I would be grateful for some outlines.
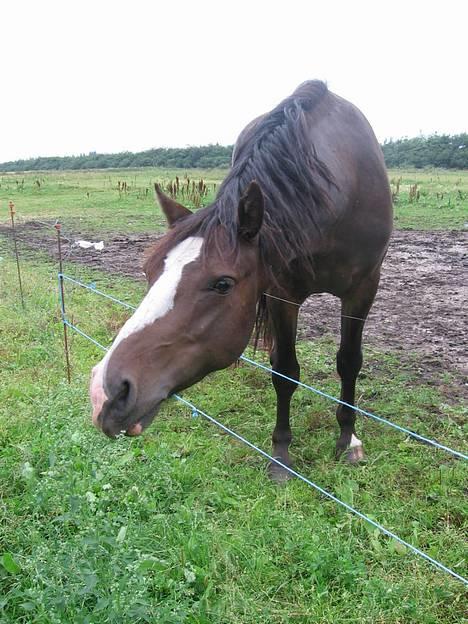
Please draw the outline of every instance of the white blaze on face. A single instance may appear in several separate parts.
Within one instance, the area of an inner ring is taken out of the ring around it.
[[[198,258],[203,242],[203,237],[189,237],[180,243],[170,251],[165,260],[163,273],[152,286],[139,306],[130,319],[124,324],[106,357],[107,359],[116,346],[123,340],[133,333],[137,332],[158,319],[163,317],[173,309],[175,297],[184,267]]]
[[[93,375],[91,381],[90,394],[93,406],[93,422],[100,412],[103,404],[107,398],[103,389],[103,381],[107,364],[112,353],[119,344],[130,335],[139,331],[148,325],[163,317],[173,309],[175,297],[184,267],[199,257],[203,243],[203,237],[188,237],[171,250],[164,261],[164,270],[158,279],[152,286],[139,306],[130,319],[125,323],[105,357],[93,370]]]

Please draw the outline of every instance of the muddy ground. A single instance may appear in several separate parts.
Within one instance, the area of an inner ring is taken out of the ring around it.
[[[365,341],[367,345],[399,352],[404,359],[409,351],[418,353],[419,374],[424,381],[440,385],[444,372],[452,373],[457,380],[456,393],[459,397],[467,394],[468,356],[468,231],[395,231],[383,268],[380,288],[365,328]],[[130,234],[104,237],[104,250],[84,249],[66,243],[64,247],[68,262],[77,262],[103,270],[143,279],[142,268],[145,252],[156,238],[154,234]],[[329,294],[311,296],[300,309],[300,334],[303,338],[339,334],[339,301]],[[55,231],[38,222],[29,222],[18,226],[17,234],[21,251],[40,250],[56,257]],[[72,242],[82,238],[78,233],[66,233]],[[10,228],[0,226],[0,234],[10,236]]]

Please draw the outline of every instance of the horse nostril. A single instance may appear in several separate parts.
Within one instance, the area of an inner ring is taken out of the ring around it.
[[[121,384],[120,389],[118,393],[115,398],[116,403],[119,408],[123,409],[127,408],[133,394],[133,386],[129,380],[123,380]]]

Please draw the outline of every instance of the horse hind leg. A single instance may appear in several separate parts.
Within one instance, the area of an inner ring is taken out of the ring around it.
[[[354,406],[356,380],[362,365],[362,335],[366,319],[375,297],[379,281],[379,271],[361,282],[358,287],[342,298],[341,315],[341,338],[340,345],[337,355],[337,370],[341,380],[341,400]],[[345,460],[352,464],[357,463],[364,459],[363,442],[356,436],[355,425],[356,414],[354,408],[339,404],[336,415],[340,428],[340,434],[336,446],[336,458],[343,456]]]

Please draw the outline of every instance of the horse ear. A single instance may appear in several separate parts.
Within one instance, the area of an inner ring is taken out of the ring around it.
[[[163,193],[160,186],[156,182],[154,186],[158,201],[167,219],[170,227],[178,220],[184,217],[192,214],[192,212]]]
[[[254,238],[259,231],[262,224],[264,211],[264,198],[260,187],[256,181],[252,181],[247,188],[239,202],[238,211],[238,232],[240,237],[246,240],[250,240]]]

